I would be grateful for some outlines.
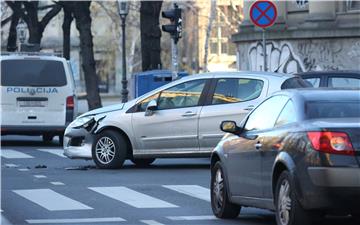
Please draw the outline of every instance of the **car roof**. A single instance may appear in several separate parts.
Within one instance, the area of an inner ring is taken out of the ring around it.
[[[10,60],[29,59],[34,59],[47,60],[60,61],[64,61],[65,59],[61,57],[56,56],[52,54],[42,53],[25,53],[21,52],[17,53],[16,52],[12,53],[1,53],[0,58],[0,60]]]
[[[215,72],[210,72],[195,74],[188,76],[182,77],[181,80],[193,79],[195,75],[198,78],[216,78],[220,77],[227,76],[229,77],[234,76],[234,77],[242,75],[243,76],[252,76],[266,78],[272,77],[279,78],[284,78],[284,79],[293,77],[296,75],[288,74],[271,72],[255,71],[219,71]]]
[[[354,70],[336,70],[332,71],[311,71],[299,73],[295,74],[302,77],[315,76],[330,75],[343,76],[345,77],[350,76],[358,76],[360,79],[360,71]]]
[[[334,100],[338,101],[355,100],[359,100],[360,102],[360,96],[359,89],[331,88],[304,88],[302,89],[288,89],[274,93],[274,95],[279,95],[284,94],[290,96],[288,97],[296,98],[300,98],[304,100],[302,101],[329,101]]]

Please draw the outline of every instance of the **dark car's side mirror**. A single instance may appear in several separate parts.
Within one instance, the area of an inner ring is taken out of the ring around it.
[[[228,133],[239,134],[241,130],[241,128],[237,126],[236,122],[234,121],[222,121],[220,125],[220,129],[223,131]]]
[[[146,108],[145,115],[145,116],[149,116],[153,115],[154,111],[157,110],[158,106],[157,105],[157,101],[155,100],[151,100],[148,104]]]

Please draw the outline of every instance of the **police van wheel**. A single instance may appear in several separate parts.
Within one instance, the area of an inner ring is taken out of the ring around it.
[[[54,136],[50,134],[43,134],[42,136],[43,142],[48,143],[50,143],[53,139]]]
[[[62,146],[63,144],[64,139],[64,135],[59,135],[59,145]]]

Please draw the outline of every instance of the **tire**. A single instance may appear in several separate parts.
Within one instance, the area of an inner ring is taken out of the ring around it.
[[[276,219],[277,225],[303,225],[307,224],[308,225],[313,223],[310,219],[310,214],[303,209],[299,202],[294,189],[295,183],[288,171],[283,171],[280,176],[278,180],[276,185],[275,196]]]
[[[96,136],[92,146],[92,157],[97,167],[103,169],[110,169],[121,168],[126,158],[127,154],[128,146],[127,142],[124,137],[117,132],[112,130],[104,130]]]
[[[140,167],[146,167],[152,164],[156,159],[157,158],[134,158],[130,160],[137,166]]]
[[[229,201],[229,197],[227,192],[227,188],[225,180],[225,176],[224,176],[222,163],[219,160],[214,166],[211,171],[211,205],[213,213],[216,217],[226,219],[237,218],[241,210],[241,206],[234,204]]]
[[[43,142],[47,143],[51,143],[53,139],[54,136],[50,134],[49,134],[46,133],[42,135],[42,138]]]
[[[62,146],[63,146],[64,136],[65,135],[59,135],[59,145]]]

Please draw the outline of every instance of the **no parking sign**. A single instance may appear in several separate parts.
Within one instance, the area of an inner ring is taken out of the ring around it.
[[[267,72],[267,63],[266,56],[267,58],[266,49],[265,28],[272,26],[275,22],[277,17],[277,9],[275,5],[272,1],[262,0],[258,0],[251,5],[249,13],[250,13],[250,18],[253,23],[257,26],[261,28],[263,28],[263,57],[264,61],[263,70]]]
[[[255,2],[254,2],[251,7],[249,12],[251,21],[257,26],[263,28],[265,28],[273,25],[274,24],[277,17],[277,10],[275,5],[273,2],[264,0],[260,0]]]

